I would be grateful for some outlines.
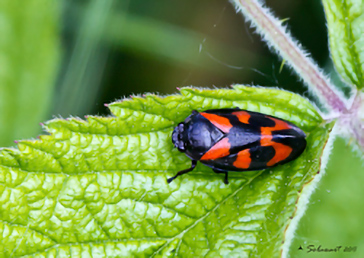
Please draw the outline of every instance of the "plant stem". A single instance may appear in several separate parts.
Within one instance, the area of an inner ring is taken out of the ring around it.
[[[341,114],[347,110],[348,101],[346,101],[343,95],[332,85],[330,81],[321,71],[315,63],[302,48],[300,44],[295,41],[286,29],[281,24],[282,22],[273,16],[272,13],[257,0],[233,0],[238,10],[242,12],[248,20],[250,20],[257,30],[266,41],[270,48],[274,48],[285,61],[286,64],[290,65],[293,69],[302,79],[305,82],[309,89],[322,103],[328,109],[330,116]]]

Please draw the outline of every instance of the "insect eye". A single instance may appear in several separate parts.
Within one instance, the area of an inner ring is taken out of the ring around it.
[[[185,124],[182,123],[178,124],[178,130],[181,132],[185,131],[184,130],[184,125]]]
[[[184,152],[185,152],[185,144],[181,142],[180,141],[178,147],[179,151]]]

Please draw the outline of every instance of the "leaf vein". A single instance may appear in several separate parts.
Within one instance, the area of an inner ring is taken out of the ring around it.
[[[221,205],[234,196],[242,190],[243,190],[246,185],[248,185],[262,173],[264,171],[261,171],[247,181],[242,184],[239,188],[222,200],[218,203],[217,202],[216,206],[198,219],[191,225],[176,236],[174,237],[176,238],[178,237],[182,239],[186,232],[190,231],[193,228],[204,219],[209,216],[212,212],[216,211]],[[157,254],[174,239],[172,238],[168,241],[155,252],[150,256],[153,257]]]

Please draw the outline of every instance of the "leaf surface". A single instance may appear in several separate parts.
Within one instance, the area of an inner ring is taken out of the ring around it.
[[[328,23],[329,37],[331,52],[336,68],[343,79],[350,85],[354,85],[359,88],[364,88],[364,8],[364,4],[363,0],[323,0],[323,4],[325,9],[326,17]]]
[[[320,158],[332,124],[326,124],[308,101],[297,95],[281,90],[236,85],[233,89],[202,90],[191,88],[183,88],[180,95],[173,95],[162,98],[152,94],[112,103],[109,107],[114,116],[108,117],[89,116],[86,121],[76,118],[51,120],[44,126],[51,135],[42,135],[39,140],[18,142],[19,149],[2,149],[0,156],[0,232],[0,256],[29,257],[97,255],[107,257],[273,257],[279,256],[285,237],[285,231],[295,213],[297,200],[304,185],[311,181],[320,169]],[[223,176],[212,172],[208,167],[199,164],[195,170],[167,184],[166,180],[177,172],[190,166],[190,159],[172,147],[171,136],[173,128],[194,110],[237,107],[276,116],[293,122],[306,132],[308,145],[306,150],[298,159],[285,165],[266,170],[242,173],[230,172],[230,185],[223,184]]]

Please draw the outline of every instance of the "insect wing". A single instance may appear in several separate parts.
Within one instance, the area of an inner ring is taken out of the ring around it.
[[[218,143],[214,146],[202,157],[201,162],[206,165],[216,169],[236,171],[249,170],[258,170],[288,162],[298,157],[304,150],[306,146],[305,135],[303,131],[293,124],[287,121],[259,113],[233,109],[225,109],[223,110],[209,110],[202,113],[213,114],[214,121],[212,123],[219,128],[220,126],[226,129],[225,125],[230,124],[231,126],[225,136],[223,145],[224,151],[219,148]],[[223,126],[218,121],[224,121]]]

